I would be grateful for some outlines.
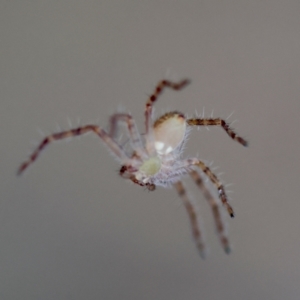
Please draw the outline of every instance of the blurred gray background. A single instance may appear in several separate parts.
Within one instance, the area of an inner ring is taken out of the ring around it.
[[[300,72],[300,1],[123,1],[119,0],[105,1],[16,1],[0,1],[0,73],[1,187],[0,220],[0,299],[285,299],[299,299],[300,252],[299,149]],[[51,145],[22,177],[15,176],[18,167],[44,135],[69,128],[68,119],[73,125],[95,123],[105,128],[109,115],[122,106],[132,113],[143,133],[145,101],[161,78],[175,79],[192,78],[192,85],[180,92],[166,91],[156,105],[156,115],[169,110],[179,110],[190,116],[205,109],[206,114],[226,118],[233,112],[234,128],[251,143],[247,149],[234,142],[220,128],[193,130],[185,154],[214,162],[225,183],[233,183],[231,196],[236,218],[231,220],[225,215],[233,250],[229,256],[224,253],[216,236],[211,211],[202,195],[190,180],[186,180],[189,191],[198,202],[210,254],[205,261],[200,259],[191,236],[189,219],[175,191],[160,188],[151,193],[120,178],[117,173],[119,166],[96,137],[91,135]]]

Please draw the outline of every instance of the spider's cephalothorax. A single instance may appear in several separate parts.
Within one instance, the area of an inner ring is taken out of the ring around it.
[[[228,201],[223,184],[204,162],[197,158],[181,159],[181,151],[186,141],[187,135],[191,126],[221,126],[231,138],[246,147],[248,143],[235,133],[222,118],[186,118],[184,114],[176,111],[167,113],[153,122],[152,109],[154,103],[165,88],[180,90],[188,84],[190,80],[183,80],[177,83],[165,80],[161,80],[155,90],[146,103],[145,116],[146,128],[143,140],[137,129],[135,122],[130,114],[118,113],[111,116],[110,121],[110,130],[106,131],[96,125],[88,125],[50,135],[44,139],[28,159],[19,167],[18,174],[22,173],[30,164],[34,162],[42,150],[51,142],[69,137],[81,135],[88,132],[92,132],[99,136],[117,158],[122,165],[119,172],[122,177],[130,180],[134,183],[145,187],[152,192],[158,186],[174,186],[179,194],[188,212],[192,228],[192,234],[202,257],[205,253],[205,248],[201,231],[199,225],[197,212],[194,205],[187,196],[181,177],[186,174],[190,175],[201,190],[211,206],[220,240],[226,253],[230,253],[230,247],[219,208],[219,204],[204,184],[201,172],[215,185],[221,202],[226,208],[230,216],[234,218],[234,212]],[[116,140],[118,129],[120,123],[126,124],[131,146],[133,152],[129,155]]]

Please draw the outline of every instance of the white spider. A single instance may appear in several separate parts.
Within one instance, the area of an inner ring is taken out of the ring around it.
[[[28,166],[34,162],[40,153],[50,142],[84,134],[92,131],[101,138],[121,164],[120,176],[152,191],[158,186],[174,186],[182,199],[189,215],[194,239],[202,257],[204,257],[205,249],[202,234],[200,230],[197,213],[193,204],[188,198],[184,187],[180,179],[184,174],[189,174],[201,190],[211,206],[220,240],[226,253],[230,253],[230,247],[217,202],[206,187],[198,171],[201,170],[217,188],[219,197],[231,217],[235,217],[233,210],[228,202],[224,187],[217,177],[205,163],[196,158],[181,159],[182,148],[186,142],[187,135],[190,126],[221,126],[231,138],[246,147],[248,143],[235,133],[223,119],[217,118],[195,118],[187,119],[182,113],[175,111],[166,113],[153,122],[152,109],[154,103],[165,88],[180,90],[188,84],[190,80],[183,80],[177,83],[163,80],[158,83],[155,90],[146,103],[145,116],[146,130],[143,140],[137,129],[135,122],[130,114],[122,113],[113,114],[110,118],[110,128],[108,132],[95,125],[88,125],[69,130],[56,133],[46,137],[28,159],[19,167],[18,174],[22,173]],[[119,122],[127,125],[129,139],[132,149],[132,153],[128,155],[121,145],[116,142]]]

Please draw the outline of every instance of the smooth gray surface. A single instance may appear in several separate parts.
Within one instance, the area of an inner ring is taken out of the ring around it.
[[[0,105],[1,154],[0,251],[0,299],[7,299],[240,299],[299,299],[300,258],[299,141],[300,83],[300,1],[292,1],[22,1],[0,1]],[[56,123],[64,129],[68,128],[68,117],[75,127],[78,116],[83,124],[98,121],[99,125],[106,126],[108,116],[121,106],[131,111],[143,132],[144,103],[159,79],[166,77],[171,79],[192,78],[193,84],[180,93],[167,91],[157,104],[156,113],[176,109],[191,115],[205,107],[207,117],[214,109],[214,116],[226,117],[236,111],[229,121],[240,120],[233,125],[241,135],[249,139],[250,147],[246,149],[229,139],[221,129],[194,130],[185,154],[214,162],[226,183],[233,183],[232,203],[237,217],[227,221],[234,250],[229,256],[223,253],[215,234],[211,213],[203,197],[192,183],[187,183],[199,204],[210,252],[206,261],[201,260],[192,241],[187,215],[174,190],[160,189],[150,194],[118,177],[118,165],[93,135],[51,145],[25,175],[17,178],[14,172],[34,147],[29,143],[41,141],[40,128],[46,135],[56,131]]]

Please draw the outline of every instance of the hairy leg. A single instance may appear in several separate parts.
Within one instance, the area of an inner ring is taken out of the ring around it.
[[[244,146],[248,146],[248,142],[244,139],[235,133],[233,129],[230,128],[228,123],[226,123],[226,121],[220,118],[210,118],[206,119],[196,118],[192,118],[187,120],[187,124],[191,126],[221,126],[231,138]]]
[[[28,160],[21,165],[18,170],[18,174],[20,174],[30,165],[35,161],[40,154],[51,142],[81,135],[90,132],[97,134],[114,154],[115,154],[117,158],[124,162],[130,160],[125,153],[121,146],[120,146],[102,129],[98,126],[94,125],[86,125],[78,128],[60,132],[59,133],[55,133],[44,138],[37,148],[31,155]]]
[[[225,231],[225,227],[219,207],[219,205],[208,189],[205,185],[201,177],[197,171],[193,170],[190,173],[190,175],[200,189],[203,193],[210,205],[212,210],[217,232],[219,236],[221,243],[226,253],[230,253],[230,246],[228,238]]]
[[[210,168],[205,165],[205,163],[196,158],[190,158],[192,159],[188,159],[184,160],[178,168],[178,170],[183,170],[184,174],[187,170],[191,170],[191,167],[194,166],[199,167],[205,174],[216,187],[218,191],[219,197],[222,203],[226,208],[228,212],[231,217],[234,217],[234,213],[233,209],[229,203],[228,202],[224,187],[220,180],[217,177],[210,169]]]
[[[199,222],[197,212],[194,206],[187,196],[187,194],[182,182],[178,180],[174,185],[185,206],[189,216],[191,224],[192,229],[192,233],[198,249],[202,258],[205,258],[205,246],[203,240],[202,234],[199,227]]]

